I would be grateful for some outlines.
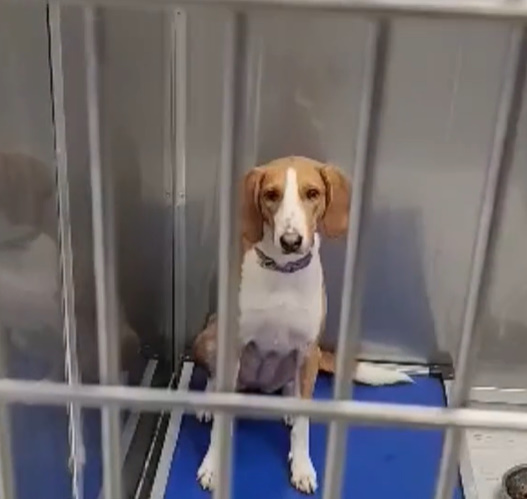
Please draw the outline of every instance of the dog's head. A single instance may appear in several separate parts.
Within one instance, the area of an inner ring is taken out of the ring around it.
[[[346,232],[348,224],[348,214],[350,198],[350,185],[346,177],[337,167],[310,159],[301,157],[289,157],[276,160],[264,166],[253,168],[244,176],[242,199],[242,223],[243,237],[250,243],[254,244],[262,240],[265,234],[269,234],[274,245],[284,254],[302,254],[308,252],[314,242],[314,233],[319,230],[328,237],[338,237]]]

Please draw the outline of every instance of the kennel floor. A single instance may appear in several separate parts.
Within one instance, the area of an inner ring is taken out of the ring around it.
[[[356,426],[349,429],[347,442],[348,456],[345,466],[343,497],[357,499],[379,499],[386,497],[397,499],[419,499],[432,498],[442,445],[442,431],[401,428]],[[233,499],[292,499],[307,497],[289,486],[287,459],[289,442],[289,431],[282,422],[249,420],[242,419],[236,422],[234,436]],[[151,499],[172,499],[179,496],[188,499],[210,499],[210,494],[202,490],[196,481],[196,472],[207,447],[210,433],[210,424],[199,423],[194,416],[173,413],[176,423],[170,425],[168,437],[172,444],[165,445],[158,470]],[[439,379],[422,376],[414,378],[415,384],[378,388],[357,386],[354,395],[356,400],[433,406],[445,406],[444,390]],[[319,489],[313,497],[321,497],[327,435],[327,425],[315,423],[311,425],[311,455],[319,477]],[[316,385],[315,399],[327,399],[332,397],[332,380],[330,376],[320,375]],[[192,368],[189,384],[189,389],[202,390],[204,385],[203,373]],[[459,486],[452,497],[460,499],[464,496]]]
[[[71,475],[68,466],[69,454],[68,427],[68,415],[65,407],[20,405],[16,404],[10,410],[12,459],[16,491],[15,499],[72,499]],[[96,409],[85,409],[83,413],[83,432],[86,457],[84,469],[83,499],[100,499],[102,483],[102,464],[100,411]],[[11,356],[12,371],[10,375],[19,379],[41,380],[47,371],[47,364],[21,354]],[[129,439],[135,428],[130,428],[132,421],[131,414],[127,411],[122,411],[123,427],[123,451],[125,455],[129,447]],[[145,384],[153,374],[153,366],[149,365],[145,370]]]

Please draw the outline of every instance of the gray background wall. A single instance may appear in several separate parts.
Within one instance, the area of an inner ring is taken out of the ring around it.
[[[446,21],[430,22],[403,19],[395,22],[377,169],[364,314],[363,357],[416,362],[432,362],[442,350],[456,353],[471,253],[510,28],[496,24]],[[117,181],[120,288],[130,320],[142,337],[154,341],[161,335],[180,349],[199,329],[214,303],[218,220],[216,204],[220,145],[224,18],[220,11],[191,10],[188,14],[188,106],[186,188],[187,307],[186,327],[171,338],[173,194],[175,190],[171,119],[170,40],[168,12],[110,9],[102,11],[99,20],[104,155]],[[262,13],[259,17],[251,16],[249,41],[251,49],[249,116],[253,118],[250,128],[246,168],[286,154],[301,154],[335,162],[350,172],[354,147],[367,26],[364,20],[331,15]],[[476,384],[521,388],[527,369],[521,352],[527,347],[527,317],[524,256],[527,251],[525,181],[527,111],[523,110],[515,166],[511,175],[490,298],[483,321],[484,337]],[[7,12],[0,17],[0,110],[0,147],[30,152],[54,168],[45,11],[2,6]],[[79,8],[64,9],[63,37],[65,58],[66,112],[77,253],[91,246],[89,208],[83,38]],[[326,344],[335,345],[345,242],[325,244],[323,254],[330,299]],[[57,284],[50,276],[46,290]]]

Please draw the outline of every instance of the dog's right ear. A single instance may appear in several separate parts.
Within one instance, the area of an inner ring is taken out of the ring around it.
[[[263,239],[263,217],[261,212],[259,199],[260,195],[260,190],[264,173],[263,168],[255,167],[245,174],[242,185],[241,203],[242,217],[242,234],[244,239],[251,244],[255,244]]]

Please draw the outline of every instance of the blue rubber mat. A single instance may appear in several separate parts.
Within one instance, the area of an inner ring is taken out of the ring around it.
[[[442,442],[442,431],[371,427],[353,427],[348,434],[348,457],[345,470],[345,480],[343,497],[357,499],[380,499],[386,497],[394,499],[425,499],[433,497],[435,482]],[[307,497],[290,487],[287,460],[289,446],[289,431],[282,422],[239,420],[235,428],[233,495],[234,499],[293,499]],[[196,472],[208,445],[211,426],[199,423],[193,415],[185,415],[183,419],[178,441],[172,462],[164,499],[179,497],[187,499],[209,498],[210,494],[201,490],[196,480]],[[418,377],[415,384],[376,388],[358,386],[354,393],[357,400],[433,406],[444,406],[444,397],[441,383],[436,378]],[[321,487],[325,458],[327,426],[323,424],[311,424],[311,455],[318,474],[319,489],[313,497],[322,497]],[[316,399],[326,399],[332,397],[331,377],[322,375],[318,379],[315,394]],[[203,385],[203,374],[194,372],[190,389],[200,389]],[[463,493],[458,489],[455,494],[455,499],[462,499]]]

